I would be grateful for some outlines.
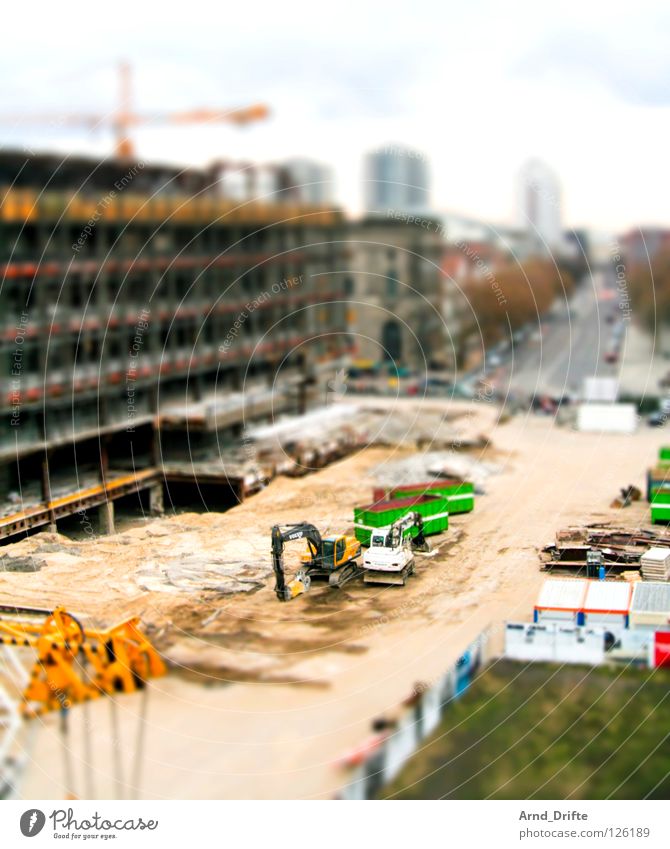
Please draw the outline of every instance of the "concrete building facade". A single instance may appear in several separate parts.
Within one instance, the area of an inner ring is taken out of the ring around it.
[[[13,522],[0,514],[0,538],[25,522],[25,528],[54,523],[61,506],[50,508],[60,477],[69,479],[77,505],[77,491],[94,490],[97,505],[112,498],[112,481],[130,478],[120,489],[157,462],[154,422],[170,404],[186,407],[215,393],[218,399],[235,396],[238,406],[226,413],[230,428],[248,418],[243,392],[269,386],[274,398],[268,409],[281,410],[282,387],[344,356],[348,343],[343,293],[330,269],[342,266],[343,220],[339,212],[311,205],[227,200],[208,170],[4,152],[0,156],[0,359],[1,363],[0,494],[11,497],[17,514],[30,514]]]
[[[347,268],[343,275],[343,287],[347,293],[348,323],[355,360],[377,364],[384,363],[421,369],[451,365],[453,357],[449,339],[449,327],[444,314],[444,290],[446,283],[441,267],[445,244],[441,225],[436,221],[421,219],[417,222],[406,216],[389,217],[369,216],[350,224],[347,231],[348,255]]]

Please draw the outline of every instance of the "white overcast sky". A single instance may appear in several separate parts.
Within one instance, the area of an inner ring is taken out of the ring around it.
[[[0,111],[112,111],[117,97],[116,62],[126,58],[134,67],[135,106],[142,110],[185,109],[204,105],[228,107],[261,100],[271,105],[273,119],[241,131],[225,126],[145,130],[136,134],[139,156],[186,163],[224,157],[269,161],[297,155],[320,159],[335,166],[338,200],[353,211],[361,205],[361,162],[364,151],[388,143],[405,143],[426,152],[432,167],[434,207],[506,223],[514,220],[515,176],[524,160],[532,156],[545,160],[561,177],[566,225],[620,230],[638,224],[670,224],[670,183],[667,166],[670,110],[670,6],[664,2],[608,3],[566,0],[560,3],[414,0],[407,2],[224,2],[141,3],[124,0],[93,6],[65,1],[6,5],[3,9],[3,46],[0,55]],[[0,127],[0,145],[11,148],[20,141],[46,148],[107,153],[112,144],[105,134],[24,127]]]

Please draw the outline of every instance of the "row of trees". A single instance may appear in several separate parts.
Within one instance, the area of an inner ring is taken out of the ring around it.
[[[510,262],[472,277],[465,282],[464,291],[468,300],[464,312],[462,326],[463,341],[475,334],[482,339],[486,346],[494,344],[525,325],[529,323],[537,323],[548,310],[557,298],[567,299],[574,289],[575,281],[569,270],[556,265],[552,259],[532,258],[522,264]]]
[[[670,324],[670,247],[660,251],[652,258],[651,262],[634,266],[626,276],[626,266],[619,266],[619,272],[615,269],[620,310],[634,309],[636,315],[652,333],[657,332],[661,325]]]

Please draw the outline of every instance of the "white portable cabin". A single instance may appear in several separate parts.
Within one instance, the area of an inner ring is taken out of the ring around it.
[[[634,404],[614,403],[581,403],[577,411],[577,429],[581,432],[616,433],[631,434],[635,432],[637,425],[637,408]]]
[[[670,630],[670,584],[665,582],[640,581],[634,584],[629,616],[629,628],[634,629],[645,629],[654,631],[661,630]]]
[[[622,629],[627,628],[631,597],[631,586],[626,581],[589,581],[583,605],[583,624],[589,626],[599,625],[608,628]]]
[[[507,622],[505,626],[505,657],[513,660],[524,661],[546,661],[564,663],[580,663],[594,665],[603,663],[605,655],[605,629],[601,627],[581,627],[571,623],[549,622],[538,624]]]
[[[534,609],[534,623],[556,622],[581,624],[581,613],[587,588],[588,581],[584,579],[568,579],[548,578],[544,582],[537,599]]]

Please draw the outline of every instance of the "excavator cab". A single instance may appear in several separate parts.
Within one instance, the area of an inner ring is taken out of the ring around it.
[[[334,535],[322,538],[321,551],[316,555],[308,541],[305,553],[301,556],[301,561],[305,567],[311,567],[317,563],[325,571],[334,571],[360,555],[361,545],[355,538],[344,535]]]

